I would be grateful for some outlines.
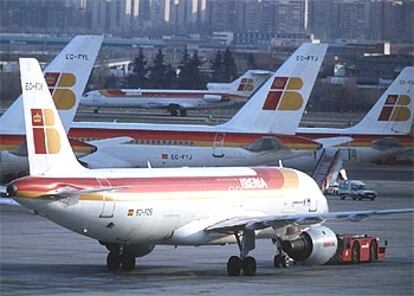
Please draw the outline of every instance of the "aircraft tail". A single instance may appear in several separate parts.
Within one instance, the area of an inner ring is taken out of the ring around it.
[[[248,97],[259,87],[263,84],[265,80],[269,78],[273,73],[269,71],[261,70],[248,70],[241,76],[235,80],[230,83],[207,83],[207,90],[218,91],[225,91],[233,93],[239,95],[243,96]]]
[[[327,44],[319,44],[305,43],[298,48],[279,68],[250,98],[234,117],[222,126],[227,129],[264,133],[295,134],[311,92],[327,49]]]
[[[19,58],[24,112],[24,119],[26,130],[26,139],[28,151],[29,167],[30,176],[39,176],[50,175],[57,176],[61,174],[69,175],[78,173],[86,169],[80,165],[75,156],[70,145],[58,113],[37,59],[27,58]]]
[[[44,75],[56,106],[62,119],[65,130],[68,131],[72,122],[78,107],[79,101],[83,93],[91,72],[103,40],[103,36],[77,36],[70,41],[66,46],[53,60],[45,69]],[[25,132],[25,126],[23,118],[22,96],[19,96],[0,118],[0,125],[2,133],[23,135]]]
[[[410,134],[413,125],[414,103],[414,66],[405,67],[398,76],[361,121],[351,128],[347,129],[347,132],[358,133],[368,133],[392,135],[401,134]]]

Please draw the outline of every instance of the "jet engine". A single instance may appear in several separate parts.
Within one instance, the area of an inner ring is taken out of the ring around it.
[[[215,95],[207,94],[203,96],[203,99],[208,102],[218,102],[222,100],[222,96],[220,95]]]
[[[337,250],[337,246],[338,244],[336,234],[331,229],[324,226],[312,226],[307,230],[302,232],[296,240],[286,240],[281,242],[281,248],[293,259],[297,261],[301,261],[306,263],[318,265],[326,263],[329,259],[333,257]]]

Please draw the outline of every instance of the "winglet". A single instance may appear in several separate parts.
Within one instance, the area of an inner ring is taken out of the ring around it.
[[[253,132],[266,133],[288,134],[293,135],[298,127],[301,118],[325,55],[327,48],[327,44],[317,44],[305,43],[300,46],[283,64],[253,95],[232,119],[222,126],[228,129]]]
[[[79,163],[75,157],[70,145],[58,113],[41,70],[39,63],[36,59],[28,58],[19,58],[20,67],[21,83],[23,95],[24,118],[26,130],[26,137],[28,152],[30,176],[47,175],[59,176],[63,174],[68,175],[75,175],[85,169]]]

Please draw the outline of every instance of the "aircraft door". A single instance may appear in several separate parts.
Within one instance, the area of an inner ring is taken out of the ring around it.
[[[100,193],[102,197],[102,209],[99,218],[112,218],[114,215],[115,208],[115,204],[114,200],[110,197],[109,192],[110,191],[104,191]],[[109,180],[105,179],[97,179],[98,183],[100,184],[101,188],[106,188],[111,187]]]
[[[215,136],[213,146],[213,156],[219,158],[220,158],[224,157],[224,153],[223,149],[225,136],[225,133],[216,133]]]
[[[307,198],[305,202],[308,209],[308,212],[317,212],[317,199],[315,198]]]

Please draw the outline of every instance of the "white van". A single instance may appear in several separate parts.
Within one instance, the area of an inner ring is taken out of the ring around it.
[[[354,200],[359,199],[357,200],[368,199],[373,200],[377,197],[377,193],[375,191],[367,189],[365,184],[362,181],[358,180],[344,180],[339,182],[339,183],[338,193],[343,201],[346,197],[350,197]]]

